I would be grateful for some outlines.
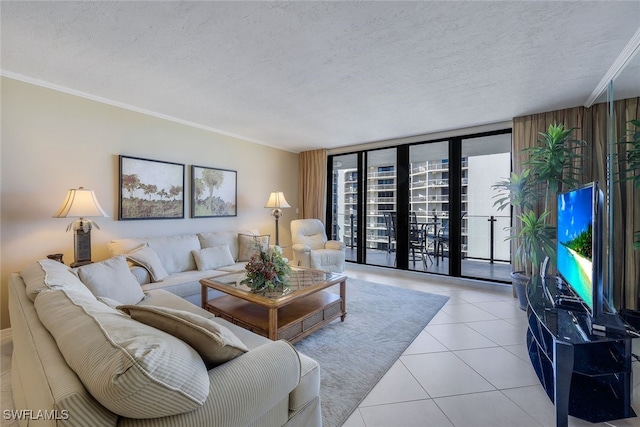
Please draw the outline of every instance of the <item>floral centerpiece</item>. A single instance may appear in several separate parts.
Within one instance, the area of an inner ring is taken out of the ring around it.
[[[265,249],[259,245],[259,251],[250,260],[245,267],[246,271],[246,278],[241,283],[249,286],[252,292],[259,292],[279,290],[285,290],[289,285],[289,276],[292,271],[287,259],[283,257],[277,249],[273,248]]]

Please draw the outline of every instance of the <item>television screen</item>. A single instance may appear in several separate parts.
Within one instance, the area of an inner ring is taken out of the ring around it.
[[[600,231],[602,196],[598,186],[596,181],[580,188],[563,193],[558,196],[557,237],[557,265],[558,271],[564,280],[587,307],[592,316],[598,316],[601,312],[602,307],[601,256]]]

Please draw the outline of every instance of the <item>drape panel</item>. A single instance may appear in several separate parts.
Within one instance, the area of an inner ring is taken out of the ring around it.
[[[526,160],[521,153],[524,148],[535,146],[539,137],[539,133],[547,130],[550,124],[564,124],[565,128],[575,128],[573,137],[586,141],[585,154],[586,164],[577,166],[582,172],[580,179],[583,184],[597,179],[606,188],[606,178],[609,129],[608,103],[601,103],[589,108],[579,107],[513,118],[513,170],[520,174],[523,168],[522,163]],[[640,273],[640,251],[633,251],[633,232],[640,229],[640,195],[630,182],[621,182],[616,179],[613,185],[614,221],[614,260],[625,260],[624,265],[620,262],[615,262],[614,275],[614,302],[617,308],[638,309]],[[614,102],[615,128],[614,141],[620,141],[629,127],[628,122],[633,119],[639,119],[640,109],[640,98],[631,98]],[[614,150],[624,156],[625,146],[620,144],[615,144]],[[551,221],[555,223],[555,199],[551,205]],[[515,270],[520,268],[516,260],[512,260]],[[519,213],[514,211],[514,218]],[[519,221],[515,220],[516,229]],[[538,209],[543,208],[540,202]]]
[[[309,151],[299,153],[299,195],[300,219],[306,219],[314,218],[325,222],[327,171],[327,149],[320,149]]]

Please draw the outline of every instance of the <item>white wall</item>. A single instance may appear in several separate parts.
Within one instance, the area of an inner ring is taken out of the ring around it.
[[[96,218],[101,230],[92,230],[92,252],[94,261],[108,258],[107,242],[112,238],[178,234],[229,229],[256,228],[262,233],[275,234],[275,225],[269,209],[263,208],[270,193],[276,189],[283,191],[292,208],[285,210],[280,222],[280,245],[290,245],[289,222],[297,217],[298,155],[119,108],[7,78],[1,78],[1,183],[0,229],[1,249],[1,328],[9,327],[7,304],[7,286],[9,274],[22,269],[30,262],[52,253],[63,253],[66,264],[73,262],[73,234],[64,232],[71,219],[52,218],[53,213],[60,207],[68,189],[83,186],[94,190],[98,199],[110,218]],[[118,158],[119,154],[185,164],[185,219],[118,221]],[[189,219],[190,168],[192,164],[238,171],[238,217]]]

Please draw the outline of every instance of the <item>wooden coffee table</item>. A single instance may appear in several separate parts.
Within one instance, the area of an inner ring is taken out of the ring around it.
[[[272,340],[285,339],[293,343],[303,338],[339,317],[344,321],[346,316],[346,276],[342,275],[297,267],[292,267],[289,288],[283,292],[276,292],[269,295],[254,293],[245,285],[240,285],[240,281],[246,277],[244,270],[206,279],[200,280],[202,291],[202,307],[215,315]],[[227,294],[207,301],[208,287]],[[340,295],[325,290],[336,284],[340,285]]]

